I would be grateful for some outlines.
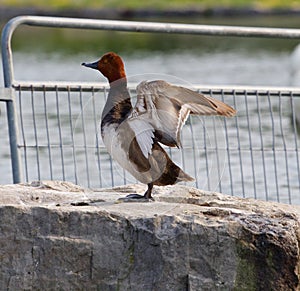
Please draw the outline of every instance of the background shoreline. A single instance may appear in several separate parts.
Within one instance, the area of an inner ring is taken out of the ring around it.
[[[60,17],[91,18],[114,19],[151,18],[158,18],[165,17],[170,19],[183,18],[192,18],[203,17],[207,18],[220,17],[239,17],[244,16],[248,17],[263,16],[293,16],[300,15],[300,8],[265,8],[243,7],[217,7],[201,8],[197,7],[183,8],[158,9],[154,8],[139,8],[135,9],[121,8],[64,8],[40,7],[36,6],[28,7],[0,6],[0,22],[5,22],[14,17],[21,15],[59,16]]]

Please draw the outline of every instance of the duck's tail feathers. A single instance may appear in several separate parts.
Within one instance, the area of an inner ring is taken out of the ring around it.
[[[182,170],[180,169],[179,175],[178,175],[177,179],[178,181],[176,182],[183,182],[183,181],[185,182],[194,181],[195,179],[186,173]]]

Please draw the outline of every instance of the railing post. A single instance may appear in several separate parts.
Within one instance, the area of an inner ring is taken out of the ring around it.
[[[5,88],[11,89],[9,99],[6,103],[7,109],[8,128],[9,134],[9,138],[11,158],[12,169],[13,179],[13,183],[18,183],[22,182],[21,162],[20,153],[18,147],[18,124],[16,110],[15,95],[14,91],[12,87],[13,81],[13,67],[12,60],[11,41],[11,37],[12,31],[10,26],[11,22],[9,22],[4,28],[2,34],[1,42],[2,60],[3,68],[4,82]]]
[[[8,126],[9,132],[9,137],[11,156],[12,169],[13,179],[13,183],[18,183],[22,182],[21,164],[20,160],[20,155],[18,147],[18,134],[16,113],[15,106],[15,100],[13,97],[12,100],[6,103],[7,109]]]

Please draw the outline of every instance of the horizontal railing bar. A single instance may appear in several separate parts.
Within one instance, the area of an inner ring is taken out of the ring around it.
[[[249,148],[239,147],[241,148],[235,147],[217,147],[219,148],[213,147],[207,147],[207,145],[204,149],[204,147],[200,148],[200,150],[207,151],[234,151],[239,152],[239,151],[243,152],[250,151],[260,152],[264,151],[271,152],[275,151],[278,152],[294,152],[299,150],[296,148],[289,147],[285,148],[273,146],[266,147],[262,148],[258,147]],[[30,149],[28,148],[34,149],[41,148],[39,149],[48,148],[62,148],[60,147],[67,148],[73,148],[73,145],[69,144],[60,144],[54,145],[56,144],[46,145],[29,145],[27,144],[26,146],[22,145],[19,145],[18,148],[25,148]],[[96,149],[96,147],[92,145],[76,145],[77,150],[78,149],[86,149],[84,148],[91,149]],[[194,149],[190,146],[184,146],[184,150],[191,150]],[[101,149],[105,149],[107,148],[103,145],[99,145],[100,150]],[[168,148],[170,148],[166,146],[162,147]],[[177,150],[176,148],[173,149]]]
[[[229,85],[223,86],[217,85],[209,85],[193,84],[190,88],[195,90],[199,90],[204,93],[208,93],[230,95],[234,94],[237,95],[243,95],[247,94],[247,96],[256,95],[268,95],[272,96],[274,95],[278,96],[280,94],[281,97],[294,95],[296,97],[300,97],[300,87],[279,87],[253,86],[249,86]],[[77,92],[79,91],[86,92],[97,91],[101,91],[109,89],[109,85],[105,82],[99,82],[95,83],[87,82],[83,83],[71,82],[51,82],[47,81],[43,82],[29,82],[23,81],[18,83],[14,83],[13,86],[16,90],[27,91],[73,91]],[[129,89],[134,90],[139,83],[129,83],[128,86]]]
[[[39,149],[56,148],[62,148],[60,147],[67,148],[73,148],[73,145],[71,144],[57,144],[45,145],[41,145],[39,144],[38,146],[34,145],[30,145],[26,144],[25,146],[23,145],[19,145],[18,148],[36,149],[39,148]],[[96,147],[92,145],[85,146],[83,145],[76,145],[76,149],[80,148],[81,149],[87,148],[90,149],[96,149]],[[106,149],[104,145],[102,147],[102,145],[98,147],[101,148]]]
[[[77,18],[49,17],[33,16],[20,16],[11,20],[15,27],[21,24],[28,24],[26,25],[53,27],[86,29],[109,30],[123,31],[144,32],[190,34],[228,36],[249,37],[285,38],[300,38],[300,29],[295,29],[255,27],[235,26],[207,25],[173,23],[147,22],[130,21],[110,20],[87,19]]]
[[[81,91],[85,91],[90,92],[93,90],[104,90],[109,88],[107,84],[107,83],[90,83],[62,82],[51,82],[47,81],[43,82],[26,82],[21,81],[23,82],[13,84],[12,87],[18,90],[25,91],[32,91],[30,90],[39,91],[74,91],[76,92]]]

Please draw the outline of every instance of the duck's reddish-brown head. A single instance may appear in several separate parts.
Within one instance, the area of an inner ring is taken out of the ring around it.
[[[99,70],[109,81],[111,83],[115,81],[126,77],[124,66],[124,64],[120,56],[113,52],[111,52],[104,54],[98,61],[91,63],[82,63],[82,65],[93,69]]]

